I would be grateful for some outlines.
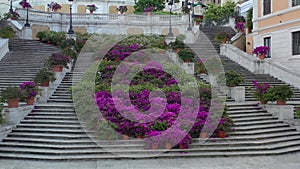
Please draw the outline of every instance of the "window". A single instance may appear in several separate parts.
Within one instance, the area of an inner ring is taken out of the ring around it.
[[[296,32],[293,32],[292,35],[292,54],[295,55],[300,55],[300,31]]]
[[[263,0],[263,15],[266,15],[271,13],[271,0]]]
[[[300,0],[292,0],[292,7],[299,5],[300,5]]]
[[[266,56],[266,58],[271,58],[271,37],[267,37],[265,38],[264,39],[264,46],[268,46],[270,49]]]

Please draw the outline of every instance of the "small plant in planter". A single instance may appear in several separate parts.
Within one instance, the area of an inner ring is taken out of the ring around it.
[[[196,21],[196,25],[201,25],[199,24],[203,21],[202,20],[201,18],[195,18],[193,19],[195,23]]]
[[[63,68],[63,67],[68,68],[67,64],[70,62],[70,59],[66,56],[61,53],[53,53],[48,60],[48,63],[51,68],[52,66],[52,70],[55,72],[62,72]]]
[[[225,138],[227,133],[233,131],[233,127],[232,129],[233,124],[234,124],[232,119],[228,116],[227,111],[227,107],[225,106],[224,112],[222,117],[219,122],[217,129],[218,134],[219,138]]]
[[[191,50],[187,49],[183,49],[179,51],[178,54],[179,58],[183,60],[185,62],[192,62],[194,61],[194,57],[195,55]]]
[[[230,87],[234,87],[244,82],[244,79],[242,75],[232,70],[227,72],[224,74],[226,75],[221,77],[226,78],[226,85]],[[218,79],[220,81],[225,79],[220,79],[222,78]]]
[[[122,14],[126,13],[128,9],[127,6],[119,6],[116,10],[120,12]]]
[[[256,100],[260,101],[262,105],[263,104],[266,104],[268,101],[267,91],[270,87],[271,86],[267,83],[258,83],[257,81],[253,81],[253,84],[255,88],[255,91],[253,93],[253,97],[257,99]]]
[[[197,59],[195,63],[195,73],[201,73],[204,74],[202,73],[206,74],[206,70],[204,62],[207,60],[204,59]]]
[[[75,59],[76,61],[78,54],[76,51],[77,50],[72,49],[72,47],[67,47],[63,49],[62,53],[70,59],[68,60]]]
[[[285,102],[290,98],[292,97],[293,93],[292,89],[287,85],[281,85],[277,86],[271,87],[267,90],[267,99],[272,102],[277,101],[278,106],[279,105],[283,105],[287,103]]]
[[[22,94],[20,88],[16,87],[15,87],[10,86],[5,89],[1,91],[1,95],[2,99],[7,101],[8,105],[8,108],[17,108],[19,104],[19,99],[22,98]]]
[[[29,105],[33,105],[35,96],[37,95],[38,89],[35,83],[35,82],[30,81],[28,82],[23,82],[20,86],[21,91],[23,96],[27,100],[27,104]]]
[[[170,45],[173,50],[177,53],[182,49],[186,48],[185,47],[185,45],[181,40],[177,39],[176,38],[175,42],[171,42]]]
[[[0,29],[0,37],[3,38],[7,38],[11,39],[11,38],[15,37],[16,30],[15,32],[11,26],[5,26],[1,28]]]
[[[51,81],[52,82],[56,80],[55,74],[51,71],[46,68],[42,68],[44,69],[39,70],[36,75],[34,79],[34,82],[39,83],[42,87],[46,87],[49,86],[49,82]]]
[[[245,22],[238,22],[235,24],[235,28],[238,32],[242,32],[243,34],[245,27]]]
[[[230,39],[228,33],[224,32],[220,32],[215,35],[215,40],[220,43],[225,44],[227,40],[228,41]]]
[[[47,4],[48,8],[52,9],[50,10],[55,12],[62,8],[63,7],[59,4],[55,2],[51,2],[50,4]]]
[[[260,46],[256,47],[253,51],[254,54],[258,55],[258,57],[262,60],[264,60],[267,53],[269,52],[270,48],[266,46]]]
[[[8,19],[14,20],[18,20],[20,16],[19,13],[18,13],[15,11],[14,10],[11,14],[10,12],[4,14],[3,16],[5,17],[3,18],[7,20]]]
[[[98,7],[94,4],[89,4],[91,5],[87,5],[87,9],[91,12],[89,13],[92,13],[98,9]]]

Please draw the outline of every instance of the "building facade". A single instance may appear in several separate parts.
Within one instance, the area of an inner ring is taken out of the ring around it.
[[[292,60],[296,59],[296,60],[300,59],[300,0],[253,0],[253,29],[252,33],[247,35],[247,41],[246,43],[247,53],[252,54],[253,47],[262,46],[269,46],[270,48],[269,56],[272,60],[281,62],[282,61]]]

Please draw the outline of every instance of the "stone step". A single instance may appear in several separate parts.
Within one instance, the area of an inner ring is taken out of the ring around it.
[[[250,109],[246,110],[229,110],[227,111],[230,116],[232,115],[245,114],[249,114],[247,115],[260,113],[262,114],[267,112],[265,110],[261,110],[261,108],[259,109],[252,109],[248,110]]]
[[[284,124],[280,123],[278,124],[265,124],[261,125],[249,126],[237,126],[239,125],[234,126],[234,130],[235,132],[240,131],[258,130],[263,129],[276,128],[289,127],[289,125],[288,124]]]
[[[234,120],[244,118],[242,119],[254,117],[258,118],[265,117],[269,117],[273,115],[270,113],[257,113],[253,112],[255,113],[240,114],[230,114],[229,116],[234,119]]]
[[[73,135],[80,134],[86,134],[86,132],[82,129],[64,129],[50,128],[44,129],[46,128],[37,128],[39,127],[31,128],[25,128],[21,127],[23,128],[17,128],[12,130],[12,132],[19,133],[40,133],[38,134],[45,133],[51,133],[60,134],[58,133],[65,134],[75,134]]]
[[[231,136],[242,135],[246,136],[247,135],[256,135],[263,134],[272,133],[281,132],[279,133],[283,132],[292,131],[296,131],[296,129],[289,127],[280,127],[282,128],[277,128],[273,129],[275,128],[267,129],[261,129],[253,131],[239,131],[230,133]]]
[[[235,122],[235,126],[253,126],[265,124],[276,124],[280,123],[279,124],[283,123],[283,121],[275,120],[263,120],[265,121],[261,120],[263,121],[258,121],[242,122]]]
[[[40,112],[38,113],[43,112],[54,112],[58,113],[60,112],[64,113],[68,112],[73,113],[74,111],[74,109],[68,108],[61,109],[57,108],[53,108],[49,107],[50,108],[44,107],[46,108],[41,109],[43,108],[37,108],[32,110],[32,112]]]
[[[65,145],[63,146],[70,145],[93,145],[95,144],[92,140],[88,138],[89,139],[65,139],[67,140],[60,139],[54,140],[56,139],[38,138],[33,138],[27,137],[29,138],[12,137],[8,137],[3,139],[3,143],[14,144],[14,143],[29,144],[35,146],[33,145],[40,144],[44,144],[44,146],[55,145]]]
[[[29,113],[28,116],[76,116],[78,115],[74,112],[75,113],[66,113],[52,112],[41,112],[43,113],[35,112],[31,112],[33,113]]]
[[[57,133],[42,133],[24,132],[21,133],[19,132],[8,133],[8,137],[12,137],[33,138],[44,138],[57,140],[58,139],[64,140],[69,139],[88,139],[89,137],[85,134],[75,134]]]
[[[65,125],[69,124],[67,125],[71,125],[82,124],[77,120],[54,120],[50,119],[52,120],[46,119],[24,119],[26,120],[22,120],[21,123],[22,124],[57,124],[57,125],[61,124]]]
[[[66,124],[62,125],[57,125],[41,124],[18,124],[17,127],[20,128],[37,128],[41,129],[42,128],[55,129],[59,128],[60,129],[82,129],[82,126],[80,125],[70,125]]]
[[[77,120],[77,117],[71,117],[55,116],[27,116],[23,119],[30,120],[35,120],[33,119],[40,120]]]

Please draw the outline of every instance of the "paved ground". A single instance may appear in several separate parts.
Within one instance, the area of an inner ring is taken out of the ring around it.
[[[187,159],[183,158],[177,159],[167,159],[137,160],[110,160],[88,161],[66,162],[52,162],[38,161],[4,160],[0,160],[0,169],[300,169],[300,153],[293,153],[293,154],[274,156],[248,157],[240,157],[210,158],[193,158]]]

